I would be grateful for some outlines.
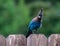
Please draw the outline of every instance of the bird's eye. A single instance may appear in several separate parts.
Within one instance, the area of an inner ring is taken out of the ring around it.
[[[41,18],[39,15],[38,18]]]

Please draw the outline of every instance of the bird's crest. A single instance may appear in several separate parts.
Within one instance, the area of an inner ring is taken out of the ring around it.
[[[43,8],[41,8],[38,14],[38,18],[42,18],[43,14]]]
[[[42,17],[43,13],[43,8],[41,8],[39,12],[39,16]]]

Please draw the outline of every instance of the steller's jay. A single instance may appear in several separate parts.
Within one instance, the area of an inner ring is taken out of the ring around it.
[[[28,29],[29,27],[29,30],[26,36],[27,38],[31,33],[32,35],[33,30],[34,30],[38,31],[36,30],[41,26],[42,22],[43,11],[43,7],[39,12],[37,16],[34,18],[33,18],[29,24]]]

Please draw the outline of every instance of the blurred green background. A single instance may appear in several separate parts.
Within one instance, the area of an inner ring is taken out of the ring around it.
[[[0,0],[0,34],[5,35],[3,36],[8,36],[10,34],[22,34],[26,35],[28,30],[28,25],[32,18],[36,16],[38,12],[41,8],[44,8],[44,12],[42,13],[44,13],[43,22],[42,28],[39,29],[38,32],[46,35],[47,37],[52,34],[59,33],[60,33],[60,4],[59,0]]]

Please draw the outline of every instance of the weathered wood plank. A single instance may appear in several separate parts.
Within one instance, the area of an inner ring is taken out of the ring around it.
[[[60,34],[52,34],[48,39],[48,46],[60,46]]]
[[[0,36],[0,46],[5,46],[6,45],[5,42],[6,40],[4,39],[6,38],[1,35]]]
[[[34,34],[30,35],[27,39],[27,46],[47,46],[47,38],[42,34]]]
[[[9,35],[6,40],[6,46],[26,46],[27,43],[26,39],[24,35]]]

